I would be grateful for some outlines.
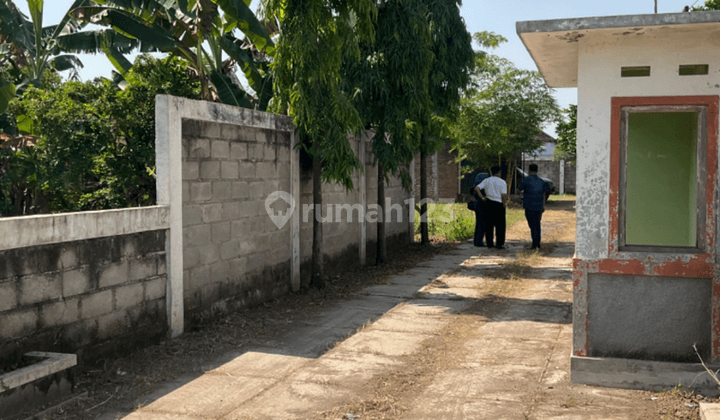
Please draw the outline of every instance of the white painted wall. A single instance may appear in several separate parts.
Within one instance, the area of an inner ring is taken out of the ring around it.
[[[635,34],[620,36],[615,35],[622,30],[615,30],[604,33],[594,33],[579,39],[578,92],[577,168],[577,208],[576,259],[606,259],[608,251],[610,154],[611,97],[715,95],[720,94],[720,50],[715,47],[720,38],[720,31],[710,35],[691,30],[663,34],[659,31],[648,31],[640,35]],[[709,74],[700,76],[678,76],[679,64],[709,64]],[[620,78],[620,71],[622,66],[648,66],[652,67],[650,77]]]

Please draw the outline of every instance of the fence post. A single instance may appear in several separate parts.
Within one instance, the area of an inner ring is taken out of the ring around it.
[[[362,171],[360,174],[360,197],[361,211],[359,215],[360,228],[359,251],[359,259],[360,265],[366,265],[367,225],[365,214],[367,207],[367,188],[366,181],[367,177],[366,166],[366,146],[365,141],[366,133],[364,132],[359,135],[358,155],[361,163]]]
[[[410,162],[409,173],[411,185],[410,190],[410,197],[408,201],[408,224],[407,228],[409,237],[409,242],[414,244],[414,234],[415,200],[415,173],[416,157],[413,157],[412,161]]]
[[[179,110],[181,100],[165,95],[156,96],[155,126],[156,136],[155,140],[156,152],[156,188],[158,205],[169,206],[169,233],[166,237],[166,256],[167,272],[166,303],[167,319],[170,337],[174,338],[182,334],[184,329],[183,282],[183,240],[182,207],[182,117]]]
[[[439,179],[438,162],[438,158],[439,152],[435,152],[432,156],[432,173],[433,191],[433,195],[432,199],[438,202],[439,198]]]
[[[300,170],[299,165],[300,153],[297,147],[299,138],[297,133],[293,131],[291,138],[291,147],[290,154],[291,158],[290,175],[291,194],[295,204],[295,208],[292,215],[291,228],[291,286],[293,291],[297,292],[300,288],[300,237],[299,233],[300,229],[300,214],[301,210],[300,183]]]

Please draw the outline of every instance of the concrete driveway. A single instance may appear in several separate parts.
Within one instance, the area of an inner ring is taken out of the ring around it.
[[[104,418],[123,418],[128,420],[277,419],[628,419],[654,418],[656,412],[645,392],[578,386],[568,382],[572,335],[571,316],[574,215],[568,209],[547,212],[543,224],[547,246],[543,254],[531,254],[523,250],[530,232],[522,221],[508,232],[509,241],[506,251],[479,249],[465,243],[453,252],[425,262],[383,284],[366,288],[364,295],[323,308],[315,317],[287,333],[235,354],[225,355],[214,368],[197,377],[180,379],[141,399],[133,413],[107,413]]]

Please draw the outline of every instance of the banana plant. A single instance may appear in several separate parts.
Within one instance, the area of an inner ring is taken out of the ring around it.
[[[0,67],[5,74],[0,79],[0,129],[6,130],[10,127],[5,112],[9,103],[16,95],[21,94],[28,85],[40,86],[43,80],[43,76],[47,70],[59,72],[70,70],[76,71],[82,67],[82,62],[74,55],[65,53],[60,47],[58,40],[64,36],[76,33],[81,27],[77,20],[66,13],[59,24],[43,27],[44,0],[27,0],[30,17],[25,16],[19,9],[13,0],[0,0]],[[75,0],[70,7],[71,11],[89,0]]]
[[[242,0],[94,0],[91,4],[76,8],[73,15],[85,22],[101,25],[109,29],[93,32],[83,32],[67,39],[83,37],[83,47],[87,49],[107,48],[106,53],[119,73],[125,76],[131,64],[124,56],[128,51],[136,47],[145,52],[155,51],[162,52],[187,60],[200,78],[203,98],[208,100],[216,98],[223,102],[243,107],[265,109],[272,93],[272,82],[267,63],[274,50],[274,44],[265,27],[249,8],[249,3]],[[252,97],[233,77],[232,69],[236,63],[240,66],[257,97]],[[242,35],[242,40],[234,36],[237,29]],[[116,38],[110,39],[110,31],[114,31]],[[125,43],[115,47],[117,41]],[[223,60],[223,54],[229,58]]]
[[[61,36],[77,32],[81,26],[69,14],[65,15],[59,24],[43,27],[43,0],[28,0],[27,4],[30,12],[30,19],[23,15],[12,0],[0,0],[0,39],[5,46],[0,52],[0,64],[6,62],[16,68],[22,67],[24,73],[27,77],[29,83],[36,85],[40,83],[45,70],[50,69],[61,71],[81,68],[82,64],[78,58],[71,54],[63,54],[58,44],[58,40]],[[74,9],[88,0],[75,0],[70,8]]]

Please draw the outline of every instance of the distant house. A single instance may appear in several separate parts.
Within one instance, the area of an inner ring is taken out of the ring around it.
[[[428,197],[434,201],[444,203],[461,202],[469,199],[469,194],[475,175],[479,172],[488,170],[488,168],[481,168],[471,167],[471,163],[467,161],[457,162],[457,152],[453,151],[450,142],[446,142],[440,151],[427,157]],[[519,154],[516,158],[516,167],[528,171],[528,165],[532,163],[538,164],[540,174],[544,177],[550,178],[556,187],[556,193],[563,193],[560,185],[564,185],[564,193],[575,193],[575,165],[564,161],[553,161],[553,152],[556,142],[554,137],[542,132],[535,138],[544,142],[543,146],[536,154]],[[419,154],[415,157],[414,180],[414,189],[416,201],[420,199],[420,161]],[[505,177],[507,168],[503,164],[503,177]]]
[[[449,141],[444,144],[442,150],[432,155],[426,157],[427,161],[428,190],[427,191],[429,198],[436,202],[451,203],[458,201],[458,195],[462,192],[461,183],[461,164],[457,162],[457,152],[451,152],[451,145]],[[415,159],[414,164],[414,193],[416,200],[420,200],[420,159],[418,154]]]

